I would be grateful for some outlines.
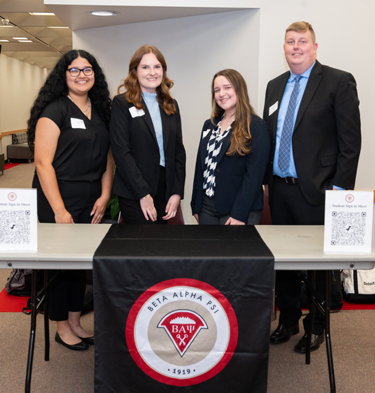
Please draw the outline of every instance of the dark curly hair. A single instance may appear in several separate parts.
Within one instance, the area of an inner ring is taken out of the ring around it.
[[[41,88],[35,101],[30,111],[30,117],[27,122],[28,134],[28,143],[31,150],[34,151],[35,132],[36,124],[47,105],[62,95],[68,95],[68,87],[66,81],[66,70],[73,61],[79,57],[85,58],[91,65],[94,71],[95,78],[95,82],[88,94],[93,106],[107,126],[109,128],[111,105],[110,94],[108,89],[108,85],[102,70],[97,61],[91,54],[83,50],[71,50],[62,56],[46,80],[45,84]]]

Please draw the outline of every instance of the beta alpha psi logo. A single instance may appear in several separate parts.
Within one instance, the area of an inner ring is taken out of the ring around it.
[[[199,314],[189,310],[179,310],[169,313],[162,319],[158,325],[159,328],[164,328],[179,353],[182,357],[201,329],[208,329],[207,324]]]
[[[186,386],[198,384],[211,378],[220,372],[229,362],[236,348],[238,336],[237,318],[230,304],[223,294],[215,288],[201,281],[189,279],[175,279],[158,283],[144,292],[137,300],[130,311],[126,324],[126,339],[130,354],[138,366],[148,375],[158,381],[169,385],[180,386]]]

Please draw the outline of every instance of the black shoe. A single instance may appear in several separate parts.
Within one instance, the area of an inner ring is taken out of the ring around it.
[[[319,335],[312,334],[311,337],[310,352],[318,350],[320,346],[324,341],[324,335],[323,333]],[[305,334],[298,343],[295,347],[294,350],[299,353],[305,354],[306,352],[306,347],[308,342],[307,339],[308,334],[306,332]]]
[[[59,332],[56,332],[55,339],[55,341],[61,344],[67,348],[73,350],[79,351],[83,350],[87,350],[89,347],[89,346],[86,342],[82,341],[79,343],[72,345],[70,345],[64,342],[60,337],[58,333]]]
[[[94,340],[94,336],[84,338],[82,337],[77,336],[79,337],[77,338],[79,338],[84,342],[90,345],[94,345],[95,344]]]
[[[290,326],[286,326],[285,324],[281,323],[279,323],[279,324],[275,331],[271,334],[270,339],[270,343],[275,344],[280,344],[289,341],[289,340],[291,336],[299,333],[299,325],[298,323],[294,325]]]

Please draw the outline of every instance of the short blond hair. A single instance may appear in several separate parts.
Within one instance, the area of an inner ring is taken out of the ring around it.
[[[303,32],[310,31],[312,38],[313,43],[315,43],[316,37],[315,38],[315,33],[313,29],[311,24],[307,22],[303,21],[298,21],[300,22],[295,22],[290,25],[286,30],[286,34],[290,31]]]

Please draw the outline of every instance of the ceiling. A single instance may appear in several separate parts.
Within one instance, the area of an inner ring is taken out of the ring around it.
[[[0,0],[0,40],[9,40],[9,42],[0,42],[1,48],[1,54],[20,60],[38,67],[53,68],[56,63],[62,54],[72,49],[72,32],[70,28],[49,28],[46,26],[66,26],[60,19],[55,16],[34,16],[29,14],[29,12],[53,12],[45,6],[43,0]],[[33,42],[22,43],[12,37],[24,37]],[[3,26],[2,19],[9,19],[8,27]]]
[[[137,6],[125,5],[133,2],[117,0],[113,2],[117,5],[107,6],[98,5],[104,0],[63,1],[59,0],[0,0],[0,40],[8,40],[9,42],[0,42],[2,54],[39,67],[53,68],[62,54],[72,49],[72,30],[86,29],[175,18],[234,11],[256,7],[258,0],[231,0],[231,7],[206,7],[204,3],[211,3],[206,1],[193,1],[189,7],[179,5],[172,2],[173,6],[145,6],[145,1],[139,0]],[[101,17],[90,15],[89,11],[108,10],[118,13],[112,17]],[[29,12],[53,12],[58,16],[38,16],[30,15]],[[20,42],[12,37],[24,37],[33,42]],[[9,23],[4,27],[3,19],[8,19]],[[46,26],[57,26],[69,28],[50,28]]]
[[[172,6],[161,5],[162,1],[154,1],[155,6],[149,6],[150,1],[137,0],[137,5],[126,5],[125,3],[135,4],[130,1],[107,1],[107,3],[115,3],[116,5],[100,5],[97,3],[106,3],[102,0],[87,0],[86,3],[93,3],[89,5],[84,3],[82,0],[78,4],[71,1],[53,0],[45,0],[51,10],[57,14],[61,19],[65,23],[73,30],[87,29],[94,28],[152,21],[193,16],[241,10],[251,8],[254,0],[245,0],[247,6],[243,6],[244,0],[230,0],[231,6],[225,7],[207,6],[203,3],[210,3],[206,0],[202,0],[200,5],[192,4],[188,6],[181,6],[181,1],[175,3],[176,5]],[[89,13],[92,11],[109,11],[115,11],[116,15],[109,17],[104,17],[94,16]],[[182,1],[186,5],[189,1]],[[232,3],[243,4],[239,6]],[[67,4],[58,4],[62,2]],[[119,3],[123,3],[123,5],[118,5]]]

